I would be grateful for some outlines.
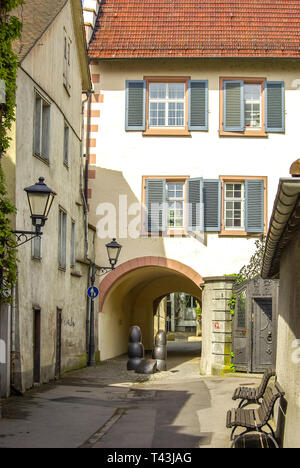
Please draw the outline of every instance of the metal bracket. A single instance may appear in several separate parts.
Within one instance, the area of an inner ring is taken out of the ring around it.
[[[16,246],[12,246],[12,248],[16,248],[30,241],[35,238],[41,238],[41,237],[43,233],[42,232],[30,231],[13,231],[13,235],[14,233],[16,236],[17,245]]]

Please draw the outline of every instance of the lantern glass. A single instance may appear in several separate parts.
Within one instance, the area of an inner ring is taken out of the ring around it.
[[[49,194],[40,193],[36,192],[37,193],[28,193],[28,198],[30,207],[31,215],[35,217],[44,217],[45,215],[46,209],[48,205],[49,195]]]
[[[118,261],[119,257],[122,247],[116,240],[117,239],[113,239],[110,243],[106,245],[109,261],[112,267],[114,268]]]

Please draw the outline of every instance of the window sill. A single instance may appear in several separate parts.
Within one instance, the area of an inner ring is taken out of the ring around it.
[[[244,137],[244,138],[248,137],[252,138],[255,137],[259,137],[268,138],[268,134],[263,131],[251,131],[237,132],[231,131],[233,132],[228,132],[221,130],[219,130],[219,136],[234,137]]]
[[[191,137],[191,133],[186,129],[181,130],[179,129],[147,129],[143,134],[143,136],[170,136],[187,137]]]
[[[37,154],[38,153],[33,153],[33,156],[41,161],[47,165],[50,166],[50,164],[49,159]]]
[[[239,230],[223,230],[219,233],[219,237],[257,237],[261,236],[262,233],[249,233],[245,231]]]
[[[82,276],[82,274],[76,271],[71,271],[71,276],[79,278],[83,277]]]
[[[140,237],[146,238],[157,237],[169,237],[174,238],[178,236],[183,237],[188,237],[188,234],[186,230],[182,229],[177,229],[179,230],[158,231],[148,232],[144,232],[146,231],[141,232]]]

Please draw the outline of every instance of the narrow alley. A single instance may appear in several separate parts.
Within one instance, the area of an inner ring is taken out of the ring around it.
[[[14,396],[2,402],[0,425],[0,448],[41,448],[176,448],[229,448],[229,432],[225,426],[226,410],[232,407],[231,397],[236,386],[247,383],[257,384],[258,380],[254,377],[248,377],[228,375],[223,377],[203,377],[199,375],[200,343],[183,341],[168,342],[168,371],[148,376],[126,371],[127,355],[103,362],[100,366],[69,373],[59,380],[32,390],[21,396]]]

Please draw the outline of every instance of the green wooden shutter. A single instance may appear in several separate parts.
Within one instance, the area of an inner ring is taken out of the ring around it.
[[[203,178],[195,178],[193,179],[188,179],[187,196],[187,201],[188,231],[204,231],[204,222],[203,199]]]
[[[208,130],[208,80],[190,80],[188,88],[189,88],[189,113],[188,126],[189,130],[194,131]]]
[[[146,226],[148,232],[160,232],[166,229],[166,179],[147,179],[146,182]]]
[[[221,184],[220,180],[216,179],[204,179],[203,184],[203,192],[204,214],[204,231],[215,231],[219,232],[221,229]]]
[[[244,131],[245,126],[244,109],[244,82],[241,80],[224,80],[223,85],[223,131]]]
[[[284,82],[267,81],[265,84],[265,132],[285,132],[285,114],[284,91]]]
[[[264,180],[245,180],[245,228],[246,232],[254,232],[256,233],[264,231]]]
[[[143,80],[136,81],[132,81],[126,80],[126,121],[125,126],[127,131],[145,131],[145,122],[146,82]]]

